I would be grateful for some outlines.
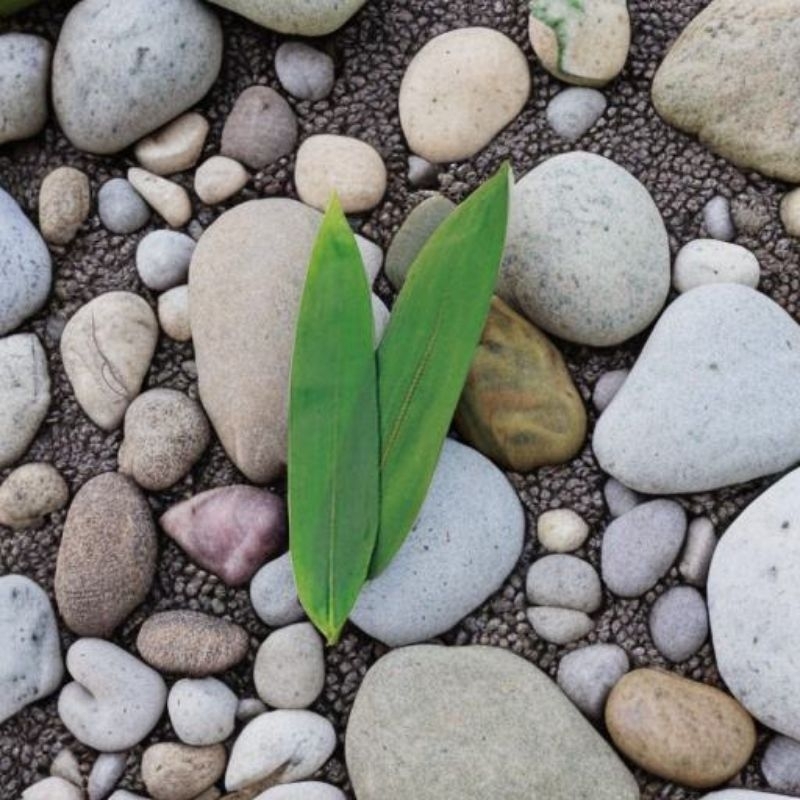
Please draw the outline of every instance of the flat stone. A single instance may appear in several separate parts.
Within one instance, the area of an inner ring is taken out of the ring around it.
[[[117,473],[110,472],[96,476],[83,485],[75,496],[68,512],[59,548],[55,576],[55,595],[60,613],[69,629],[82,636],[108,637],[147,596],[155,574],[157,557],[157,536],[149,507],[145,498],[131,480]]]
[[[47,413],[51,399],[49,374],[45,353],[36,334],[17,334],[0,339],[0,469],[9,466],[23,456],[36,434]]]
[[[685,292],[702,285],[717,283],[735,283],[756,288],[760,278],[760,264],[752,252],[741,246],[713,239],[699,239],[688,243],[679,252],[675,261],[673,275],[673,285],[678,292]]]
[[[589,534],[589,526],[581,516],[571,509],[553,509],[543,513],[538,517],[536,530],[539,543],[546,550],[557,553],[565,553],[575,551],[583,545]]]
[[[192,212],[191,201],[187,192],[181,185],[137,167],[130,167],[127,173],[128,180],[134,188],[149,205],[154,210],[172,227],[176,228],[184,226],[190,220]]]
[[[640,796],[636,782],[614,752],[549,678],[532,664],[504,649],[474,646],[450,648],[427,645],[398,649],[381,658],[369,671],[359,689],[347,727],[345,750],[349,775],[358,800],[439,800],[448,796],[466,800],[485,800],[490,797],[541,797],[550,800],[571,800],[587,796],[597,800],[635,800]],[[458,726],[452,723],[457,708]]]
[[[143,283],[154,291],[161,292],[186,282],[191,258],[196,245],[193,238],[177,231],[163,230],[155,230],[143,237],[138,244],[136,252],[136,263],[137,271]]]
[[[67,504],[69,496],[68,486],[62,476],[51,464],[43,463],[26,463],[10,473],[0,486],[0,524],[16,530],[37,527],[43,524],[45,516],[61,509]]]
[[[214,678],[182,679],[173,684],[169,694],[167,705],[171,725],[179,739],[188,745],[203,746],[223,742],[234,732],[238,702],[238,698],[224,683]]]
[[[133,153],[143,168],[154,174],[164,176],[182,172],[194,166],[200,158],[209,129],[209,122],[198,112],[189,112],[168,123],[164,128],[146,137],[137,143]]]
[[[95,760],[87,780],[87,792],[88,800],[104,800],[109,796],[120,779],[125,770],[127,762],[127,752],[117,752],[115,753],[101,753]]]
[[[203,747],[193,747],[173,742],[164,742],[152,745],[145,750],[142,756],[142,779],[153,800],[192,800],[214,784],[223,775],[227,758],[225,747],[219,744]]]
[[[155,613],[147,619],[140,629],[136,642],[138,651],[143,659],[161,672],[180,674],[193,677],[203,677],[224,672],[240,662],[247,654],[249,640],[245,630],[232,622],[195,611],[177,610]]]
[[[45,38],[28,34],[11,32],[0,35],[0,146],[6,142],[29,138],[39,133],[46,123],[48,114],[48,87],[52,47]]]
[[[39,220],[41,233],[46,241],[56,244],[67,244],[75,238],[79,229],[89,216],[91,205],[91,197],[88,177],[81,171],[71,167],[64,166],[55,169],[46,176],[41,185],[39,197]]]
[[[800,152],[795,118],[791,111],[800,101],[800,90],[793,65],[798,56],[797,18],[795,4],[790,0],[715,0],[694,18],[668,52],[653,80],[652,95],[657,112],[670,124],[696,136],[711,149],[743,168],[749,168],[792,183],[800,181]],[[747,81],[741,81],[743,64],[747,65]]]
[[[58,777],[48,777],[32,785],[23,791],[21,796],[22,800],[83,800],[83,794],[80,789],[69,782]]]
[[[529,472],[540,466],[566,463],[580,451],[586,435],[587,419],[582,399],[559,352],[547,337],[495,296],[455,414],[455,424],[463,439],[503,468],[518,472]]]
[[[686,530],[686,516],[682,507],[674,501],[659,499],[641,504],[614,520],[604,532],[601,552],[602,578],[608,589],[620,597],[639,597],[650,589],[665,575],[676,559],[683,543]]]
[[[677,586],[668,590],[656,601],[651,611],[649,621],[651,636],[656,647],[663,656],[672,662],[679,663],[687,660],[701,648],[708,636],[708,615],[705,601],[697,589],[689,586]]]
[[[702,588],[706,585],[709,568],[717,542],[713,524],[708,518],[703,517],[693,520],[689,525],[686,543],[678,568],[679,572],[686,583]]]
[[[412,531],[390,564],[380,576],[365,585],[350,618],[364,632],[393,647],[429,639],[447,631],[500,588],[520,556],[525,526],[524,514],[516,493],[503,473],[477,452],[448,438],[445,442],[427,497]]]
[[[560,661],[557,676],[558,685],[571,701],[591,720],[599,722],[602,718],[607,698],[612,689],[629,669],[628,656],[622,648],[614,644],[592,644],[567,653]]]
[[[531,89],[530,70],[524,54],[513,41],[498,31],[483,27],[470,27],[450,31],[435,37],[425,44],[414,57],[403,76],[399,98],[400,121],[410,148],[414,153],[433,163],[442,163],[467,159],[479,152],[520,113],[528,99]]]
[[[101,639],[78,639],[67,652],[67,668],[75,681],[62,688],[58,703],[58,713],[65,726],[78,741],[101,752],[118,752],[130,749],[143,740],[155,726],[163,713],[167,697],[167,688],[159,674],[115,644]]]
[[[590,633],[594,627],[594,621],[584,612],[565,608],[542,606],[528,608],[526,613],[528,621],[538,637],[548,642],[558,645],[564,645],[582,638]]]
[[[314,101],[320,100],[328,96],[332,90],[335,77],[333,59],[327,54],[303,42],[291,41],[280,44],[275,55],[275,68],[278,79],[285,90],[298,99]]]
[[[369,144],[351,137],[327,134],[309,136],[302,144],[297,153],[294,176],[295,186],[301,200],[314,208],[325,210],[333,193],[337,194],[344,213],[360,213],[370,210],[379,204],[385,193],[387,185],[387,169],[379,153]]]
[[[776,736],[769,742],[761,760],[761,769],[771,788],[789,792],[795,795],[800,791],[800,742],[784,736]]]
[[[240,163],[231,158],[217,155],[206,160],[195,172],[194,185],[195,192],[203,203],[210,205],[221,203],[238,193],[249,181],[250,175]]]
[[[121,424],[128,406],[138,395],[155,350],[158,336],[158,325],[155,315],[146,301],[135,293],[116,291],[102,294],[80,308],[68,321],[61,336],[60,347],[65,370],[79,405],[94,423],[105,430],[113,430]]]
[[[800,392],[800,328],[785,310],[761,293],[737,284],[718,284],[699,287],[678,297],[660,318],[624,385],[594,427],[593,448],[601,468],[634,490],[652,494],[695,493],[744,482],[788,468],[800,459],[800,419],[795,412],[794,399]]]
[[[711,239],[726,242],[732,241],[736,235],[735,227],[732,219],[730,203],[726,197],[718,195],[709,200],[703,210],[703,221],[707,234]]]
[[[729,527],[717,545],[711,564],[707,589],[712,637],[719,672],[729,689],[751,713],[768,727],[791,738],[800,739],[800,674],[796,668],[796,656],[800,642],[800,619],[796,613],[800,596],[800,471],[794,470],[753,501]]]
[[[624,369],[610,371],[603,374],[598,380],[595,386],[592,396],[593,403],[598,412],[603,412],[608,406],[624,383],[629,374],[629,370]]]
[[[40,586],[24,576],[11,574],[0,577],[0,723],[4,722],[28,705],[53,693],[60,685],[64,672],[57,622],[48,596]]]
[[[661,311],[670,289],[670,254],[666,230],[660,214],[647,189],[627,171],[608,159],[587,152],[572,152],[547,159],[514,184],[507,242],[497,293],[542,329],[569,341],[601,347],[619,344],[644,330]]]
[[[273,493],[248,485],[234,485],[209,490],[171,507],[160,519],[161,526],[189,555],[191,559],[220,577],[229,586],[239,586],[247,582],[264,562],[284,548],[287,536],[286,515],[284,501]]]
[[[98,193],[98,212],[104,226],[111,232],[117,234],[130,234],[141,228],[146,224],[150,216],[150,209],[143,199],[129,182],[123,178],[114,178],[103,184]]]
[[[216,4],[240,14],[256,23],[285,34],[304,36],[324,36],[338,29],[363,6],[366,0],[279,0],[222,0],[213,0]]]
[[[602,602],[602,589],[599,577],[593,566],[587,561],[572,555],[554,554],[538,558],[528,570],[526,581],[526,593],[529,601],[537,605],[561,607],[591,613],[597,610]]]
[[[595,89],[575,87],[566,89],[560,92],[552,99],[548,105],[546,114],[549,125],[559,136],[570,141],[576,141],[592,128],[606,110],[607,102],[604,95]]]
[[[286,554],[269,562],[259,569],[250,583],[250,598],[255,613],[263,622],[271,627],[281,627],[304,619],[305,613],[299,601],[292,567],[290,553]]]
[[[652,669],[638,669],[624,676],[612,690],[606,706],[605,719],[608,730],[616,746],[632,761],[649,772],[670,781],[696,789],[710,788],[726,782],[743,768],[752,754],[756,744],[756,728],[750,716],[733,698],[717,689],[664,671]]]
[[[164,333],[172,339],[179,342],[188,342],[192,339],[189,305],[189,296],[188,285],[182,285],[166,291],[159,295],[157,310],[158,321]]]
[[[215,14],[197,0],[133,0],[122,6],[112,0],[82,0],[73,6],[63,23],[53,61],[53,102],[61,129],[76,148],[98,154],[116,153],[167,123],[200,100],[215,81],[220,69],[223,43],[221,26]]]
[[[50,291],[52,276],[52,264],[48,249],[38,231],[25,215],[12,196],[0,188],[0,336],[12,331],[44,305]]]

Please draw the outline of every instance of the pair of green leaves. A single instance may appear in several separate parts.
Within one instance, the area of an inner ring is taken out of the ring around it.
[[[511,175],[506,165],[452,213],[433,234],[412,264],[376,354],[373,349],[373,324],[370,290],[355,239],[337,200],[332,201],[323,220],[311,258],[297,323],[290,386],[288,481],[291,556],[300,600],[313,623],[335,644],[366,580],[386,568],[407,536],[421,509],[487,316],[504,247],[507,226]]]

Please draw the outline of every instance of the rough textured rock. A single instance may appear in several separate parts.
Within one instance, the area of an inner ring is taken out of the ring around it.
[[[41,525],[47,515],[61,509],[67,504],[69,493],[67,485],[60,473],[50,463],[26,463],[10,473],[0,486],[0,524],[15,529],[29,528]]]
[[[547,337],[497,298],[493,298],[491,308],[456,411],[455,424],[463,439],[503,468],[518,472],[527,472],[544,465],[564,463],[578,453],[585,439],[587,422],[583,403],[560,353]]]
[[[189,112],[172,121],[163,128],[138,142],[134,151],[136,158],[145,169],[157,175],[169,175],[187,170],[195,165],[200,157],[209,129],[209,122],[198,112]]]
[[[91,205],[91,197],[89,181],[85,173],[75,168],[64,166],[50,172],[42,182],[39,198],[39,217],[40,229],[45,240],[57,244],[66,244],[73,240],[81,226],[89,216]]]
[[[507,797],[527,797],[538,794],[551,800],[574,800],[582,795],[600,800],[632,800],[639,796],[635,781],[616,755],[549,679],[532,664],[498,648],[417,646],[394,651],[380,660],[367,674],[356,698],[346,734],[346,759],[353,787],[359,800],[439,800],[443,797],[458,797],[464,800],[484,800],[500,791]],[[454,727],[453,709],[457,709],[458,726]]]
[[[44,127],[48,114],[48,86],[52,47],[45,38],[23,33],[4,33],[0,38],[0,144],[34,136]]]
[[[147,501],[130,479],[116,473],[106,473],[89,480],[77,493],[69,509],[58,553],[55,577],[55,594],[60,614],[69,628],[79,635],[106,637],[144,600],[150,588],[156,570],[157,540],[155,528]]]
[[[225,748],[220,744],[203,747],[191,747],[187,745],[171,742],[153,744],[145,750],[142,757],[142,777],[146,787],[153,800],[192,800],[215,783],[224,772],[227,756]]]
[[[286,34],[305,36],[323,36],[333,32],[340,27],[354,14],[359,10],[366,0],[292,0],[235,0],[213,0],[216,4],[236,12],[261,25]]]

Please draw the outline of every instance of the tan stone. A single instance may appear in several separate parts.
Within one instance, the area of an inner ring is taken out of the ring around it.
[[[660,670],[647,668],[633,671],[619,681],[610,694],[605,711],[606,726],[615,744],[627,757],[647,771],[665,779],[696,789],[710,788],[725,782],[738,773],[748,761],[756,745],[756,731],[752,718],[736,700],[718,689]]]
[[[164,333],[175,341],[184,342],[190,341],[192,339],[189,306],[189,293],[187,285],[182,285],[171,289],[159,295],[157,309],[158,319]]]
[[[505,468],[524,473],[542,465],[564,463],[580,450],[586,434],[586,414],[582,400],[559,352],[543,333],[513,311],[498,298],[494,298],[486,325],[456,412],[456,427],[467,442]]]
[[[200,747],[195,747],[173,742],[165,742],[152,745],[145,750],[142,757],[142,779],[153,800],[192,800],[212,786],[223,774],[227,760],[227,752],[222,744]]]
[[[91,195],[88,177],[78,169],[64,166],[56,169],[49,173],[42,182],[39,198],[39,218],[42,237],[53,244],[66,244],[73,240],[81,226],[89,216],[91,205]]]
[[[249,180],[250,176],[246,169],[237,161],[225,156],[216,155],[208,159],[196,170],[194,182],[195,192],[203,203],[211,205],[223,202],[241,190]]]
[[[183,187],[174,182],[137,167],[131,167],[127,174],[128,180],[147,203],[154,210],[172,227],[176,228],[184,226],[191,218],[192,209],[189,195]]]
[[[189,112],[174,120],[160,130],[146,137],[137,143],[134,152],[139,163],[147,170],[157,175],[169,175],[187,170],[196,164],[201,154],[209,129],[209,122],[198,112]]]
[[[49,463],[28,463],[14,470],[0,486],[0,524],[16,529],[39,526],[45,516],[64,507],[68,501],[69,493],[67,485],[60,473]]]

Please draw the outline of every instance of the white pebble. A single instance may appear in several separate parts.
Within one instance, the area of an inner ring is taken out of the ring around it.
[[[800,237],[800,189],[794,189],[782,198],[780,206],[780,218],[788,234],[795,237]]]
[[[319,782],[301,782],[271,788],[262,794],[258,796],[257,800],[345,800],[346,797],[342,791],[331,785]]]
[[[192,211],[190,199],[185,189],[174,182],[137,167],[131,167],[127,174],[128,180],[145,201],[172,227],[176,228],[181,227],[190,220]]]
[[[51,764],[50,769],[51,776],[65,779],[79,787],[83,787],[83,777],[80,768],[80,764],[74,752],[70,748],[66,747],[60,751]]]
[[[558,553],[572,552],[582,546],[589,534],[589,526],[576,512],[570,509],[555,509],[542,513],[537,520],[537,536],[540,543],[546,550]]]
[[[539,559],[532,564],[527,574],[526,583],[526,593],[529,601],[537,605],[572,609],[589,613],[596,611],[602,603],[602,589],[599,577],[593,566],[588,562],[575,556],[562,554],[553,554]]]
[[[575,87],[563,90],[550,101],[547,108],[547,120],[553,130],[560,136],[570,141],[575,141],[585,134],[597,121],[605,111],[607,103],[604,95],[596,89]]]
[[[610,404],[617,393],[624,383],[628,376],[630,370],[624,369],[607,371],[598,380],[595,386],[592,396],[593,403],[598,411],[602,413]]]
[[[127,760],[127,753],[123,752],[101,753],[96,759],[89,776],[87,786],[88,800],[105,800],[112,791],[124,772]]]
[[[379,296],[372,294],[372,306],[374,322],[374,344],[376,348],[380,343],[390,318],[390,312]]]
[[[170,691],[167,706],[171,724],[178,738],[186,744],[198,746],[212,745],[226,740],[234,731],[237,709],[239,704],[236,695],[220,680],[213,678],[183,679],[175,683]]]
[[[649,622],[652,639],[659,652],[670,661],[677,663],[685,661],[697,652],[708,637],[708,613],[704,599],[695,588],[688,586],[678,586],[668,590],[655,603],[651,611]]]
[[[157,175],[169,175],[187,170],[196,164],[201,154],[209,129],[209,122],[198,112],[189,112],[180,116],[158,131],[139,141],[135,147],[134,154],[141,165],[147,170]]]
[[[703,209],[703,218],[707,234],[710,238],[729,242],[735,238],[736,232],[731,215],[730,204],[727,198],[719,195],[711,199]]]
[[[282,44],[278,49],[275,56],[275,68],[278,79],[285,90],[298,99],[315,101],[325,98],[332,90],[334,83],[334,62],[330,56],[302,42],[290,41]]]
[[[800,793],[800,742],[785,736],[775,736],[770,742],[764,752],[761,763],[761,769],[771,788],[794,795]]]
[[[700,517],[691,522],[688,529],[687,539],[678,569],[684,580],[688,583],[701,588],[705,586],[713,554],[717,544],[713,523],[707,517]]]
[[[175,341],[184,342],[190,341],[192,337],[191,330],[189,302],[189,293],[188,284],[170,289],[158,296],[157,312],[159,323],[164,333]]]
[[[295,584],[290,554],[286,554],[267,563],[254,576],[250,585],[250,599],[257,616],[270,627],[281,627],[303,619],[305,613],[299,601]]]
[[[757,287],[760,276],[760,265],[755,255],[742,246],[714,239],[699,239],[688,243],[679,252],[675,260],[673,275],[673,285],[678,292],[685,292],[702,285],[717,283],[738,283],[753,288]]]
[[[195,172],[194,187],[196,193],[202,202],[208,205],[212,205],[223,202],[238,192],[246,185],[250,178],[249,173],[240,163],[233,159],[225,156],[215,155],[204,162]]]
[[[614,478],[610,478],[606,483],[604,487],[604,497],[610,513],[612,517],[618,517],[622,516],[643,502],[642,496],[622,484]]]
[[[593,630],[594,624],[591,618],[585,613],[578,610],[540,606],[527,609],[527,617],[536,634],[542,639],[553,644],[564,645],[581,638],[585,636]]]
[[[183,233],[169,230],[157,230],[148,234],[139,242],[136,252],[136,268],[143,283],[149,288],[158,292],[164,291],[186,282],[190,263],[196,244],[193,238]]]
[[[83,793],[79,788],[67,780],[57,777],[48,777],[32,785],[23,791],[21,796],[22,800],[83,800]]]

